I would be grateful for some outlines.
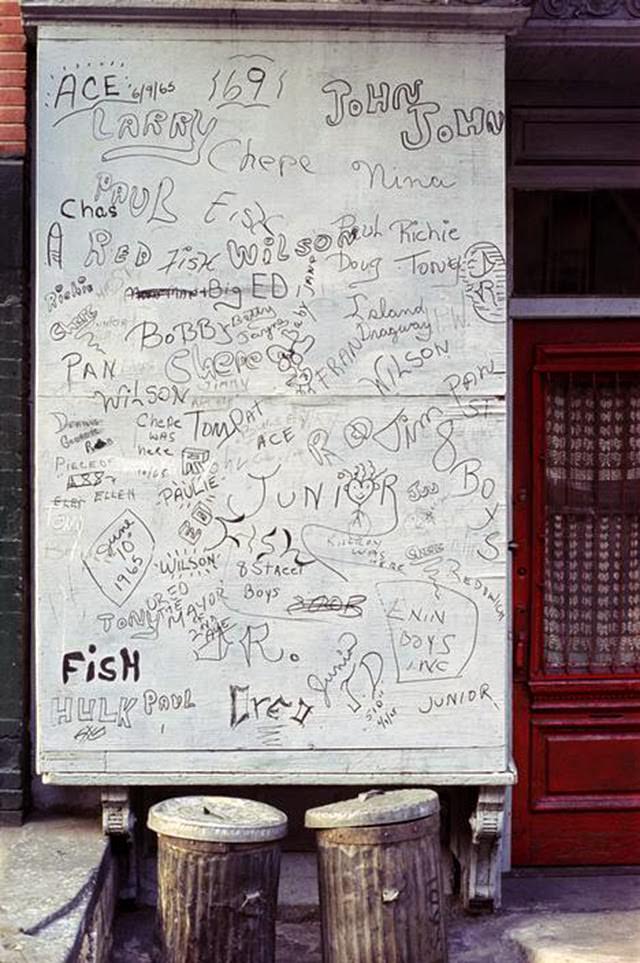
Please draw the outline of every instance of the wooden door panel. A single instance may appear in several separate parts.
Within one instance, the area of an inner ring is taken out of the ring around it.
[[[638,836],[640,832],[640,815],[637,810],[618,812],[613,820],[609,814],[604,822],[602,812],[591,812],[564,814],[549,813],[538,816],[539,822],[531,841],[528,864],[538,866],[627,866],[637,863]]]
[[[520,779],[514,794],[513,860],[515,865],[610,865],[640,863],[640,324],[636,322],[530,322],[514,324],[514,751]]]
[[[568,722],[566,716],[532,718],[532,754],[530,802],[533,811],[594,810],[640,807],[640,789],[638,777],[640,770],[640,716],[635,721],[625,720],[621,713],[619,718],[596,720],[580,717]]]

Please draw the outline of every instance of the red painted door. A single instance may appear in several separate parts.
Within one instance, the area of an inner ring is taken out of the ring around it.
[[[568,321],[515,322],[514,341],[514,750],[520,778],[514,794],[513,865],[614,865],[640,863],[640,321]]]

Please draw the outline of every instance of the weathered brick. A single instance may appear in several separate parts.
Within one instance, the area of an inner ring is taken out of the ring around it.
[[[13,809],[0,810],[0,825],[9,826],[21,826],[24,820],[23,802],[21,802],[19,808]]]
[[[7,687],[8,683],[7,676],[12,675],[12,684],[16,690],[15,696],[19,696],[18,688],[16,688],[16,680],[19,676],[22,669],[22,661],[17,658],[12,658],[10,653],[5,652],[0,654],[0,667],[2,670],[2,683],[0,690],[5,689],[9,691]],[[3,709],[4,712],[9,711],[6,705]],[[15,643],[16,639],[15,636],[11,641]]]
[[[24,257],[23,227],[24,223],[23,162],[0,160],[0,342],[0,533],[0,613],[0,717],[0,775],[0,822],[19,822],[24,800],[22,790],[26,761],[23,749],[23,719],[26,713],[25,661],[27,646],[26,622],[27,596],[25,587],[28,572],[25,562],[26,535],[28,519],[25,494],[25,449],[27,438],[26,383],[23,358],[28,338],[23,269]],[[24,138],[24,127],[21,122],[23,109],[21,93],[4,88],[0,98],[0,151],[14,150]],[[23,66],[23,54],[0,54],[0,66],[13,70]],[[0,17],[8,15],[0,8]],[[8,25],[0,23],[0,31]]]
[[[24,422],[24,413],[25,393],[23,389],[23,378],[9,379],[0,379],[0,395],[2,410],[2,417],[19,418]]]
[[[19,512],[24,513],[25,509],[25,496],[22,490],[13,487],[3,490],[0,494],[0,510],[6,513]],[[6,529],[0,527],[0,537],[2,540],[12,537],[7,534]]]
[[[0,118],[0,136],[4,144],[11,143],[21,143],[25,142],[25,136],[24,124],[18,123],[2,122]]]
[[[25,517],[25,510],[24,505],[16,508],[10,506],[0,505],[0,525],[5,537],[0,543],[0,554],[3,554],[3,546],[6,544],[17,544],[19,548],[22,557],[24,553],[24,547],[22,542],[26,534]]]
[[[0,326],[11,326],[11,331],[2,330],[3,337],[9,335],[13,338],[25,339],[27,335],[26,325],[27,317],[25,306],[23,299],[24,293],[22,278],[22,272],[20,268],[15,268],[11,271],[0,272]],[[9,248],[0,242],[0,257],[4,252],[6,256]]]
[[[23,449],[26,440],[24,435],[25,421],[24,414],[12,414],[2,411],[2,417],[0,417],[0,451],[8,450]],[[15,384],[11,381],[7,381],[6,385],[12,393],[15,393]],[[1,399],[4,383],[0,378],[0,397]]]
[[[20,51],[24,49],[25,41],[23,36],[11,33],[9,34],[0,34],[0,51]]]
[[[12,468],[9,467],[4,463],[2,458],[0,458],[0,497],[2,497],[2,492],[9,491],[24,491],[25,487],[25,479]]]
[[[9,69],[26,68],[26,52],[10,52],[0,51],[0,69]]]
[[[21,810],[24,804],[24,793],[20,790],[5,789],[0,792],[0,822],[6,824],[20,821],[20,817]],[[12,813],[15,814],[12,819]]]
[[[19,13],[2,13],[0,10],[0,34],[15,34],[22,35],[22,25]]]
[[[16,332],[6,329],[1,331],[2,350],[4,356],[8,358],[19,358],[26,360],[24,355],[25,339]]]
[[[15,538],[4,537],[0,542],[0,557],[7,559],[13,559],[17,563],[19,562],[23,564],[27,556],[24,536],[26,528],[24,518],[22,518],[20,536]]]
[[[24,107],[26,101],[25,96],[24,84],[19,81],[16,85],[12,85],[5,74],[0,73],[0,105],[5,106],[20,107]]]
[[[24,695],[24,684],[22,678],[22,667],[17,665],[13,667],[10,666],[0,679],[0,703],[3,707],[3,711],[17,715],[23,711]],[[16,762],[8,763],[5,759],[0,748],[0,768],[9,768]],[[10,738],[0,739],[0,744],[4,742],[21,742],[16,736]]]
[[[0,692],[9,691],[11,686],[13,687],[13,694],[10,698],[11,705],[0,703],[3,712],[14,716],[20,714],[20,702],[22,697],[24,668],[25,662],[26,630],[23,621],[15,617],[9,619],[0,649]],[[12,621],[14,632],[10,631]]]
[[[21,528],[18,535],[11,534],[4,525],[0,526],[0,555],[7,557],[18,551],[15,546],[23,540],[24,532],[28,523],[28,516],[26,499],[22,497],[22,493],[10,490],[0,493],[0,509],[3,513],[2,518],[6,520],[14,513],[19,513],[21,520]],[[20,545],[19,548],[21,556],[25,546]]]
[[[24,257],[23,243],[10,245],[11,247],[0,244],[0,312],[20,308],[23,313],[27,307],[27,290],[23,267]],[[11,258],[11,263],[7,263],[6,254],[9,250],[20,254],[20,259],[16,260],[15,256]],[[0,172],[5,164],[14,162],[3,162],[0,158]],[[2,219],[2,213],[0,213],[0,224],[4,225]],[[0,177],[0,190],[2,186]]]
[[[6,379],[0,383],[0,396],[2,399],[2,410],[10,414],[21,414],[24,419],[25,403],[27,396],[27,386],[24,378],[20,378],[13,380]]]
[[[9,105],[0,103],[0,124],[13,123],[22,123],[25,118],[25,107],[18,105]]]
[[[8,559],[12,558],[19,561],[25,558],[25,547],[21,532],[19,536],[10,536],[6,531],[2,531],[0,539],[0,555],[4,558]],[[21,515],[24,515],[24,509],[20,508]],[[24,518],[21,519],[24,528]]]
[[[0,380],[14,380],[18,381],[22,379],[23,374],[22,357],[15,357],[10,359],[6,357],[0,357]],[[2,346],[3,354],[6,353],[4,343]]]
[[[19,316],[22,321],[25,311],[25,294],[22,273],[22,246],[18,247],[14,246],[9,247],[0,245],[0,257],[4,252],[5,256],[9,249],[19,253],[21,260],[8,270],[0,270],[0,320],[1,324],[6,314],[7,320],[12,316]],[[4,266],[0,259],[0,267]]]
[[[0,769],[0,790],[10,789],[13,790],[21,790],[21,776],[19,772],[15,770],[4,770]]]
[[[3,412],[0,421],[0,451],[5,452],[16,452],[20,450],[24,443],[24,419],[21,415],[9,414]],[[0,398],[1,396],[1,378],[0,380]]]
[[[24,91],[26,79],[26,71],[23,69],[0,69],[0,87],[5,88],[15,88]]]
[[[25,483],[26,479],[12,467],[8,466],[0,456],[0,498],[2,497],[2,493],[8,491],[25,492]]]
[[[12,436],[10,432],[3,430],[2,422],[5,420],[4,416],[0,420],[0,463],[5,469],[9,469],[17,473],[23,470],[25,458],[24,441],[24,437],[21,439]]]
[[[0,210],[0,266],[3,272],[12,267],[22,267],[24,254],[23,243],[24,202],[23,164],[18,162],[0,162],[0,195],[3,200]],[[5,139],[2,131],[8,126],[0,123],[0,136]],[[22,294],[20,290],[16,293]]]
[[[21,738],[25,728],[22,719],[11,717],[13,718],[3,717],[0,720],[0,738],[10,737],[17,738]]]
[[[16,675],[23,665],[25,657],[25,650],[23,644],[26,629],[25,620],[22,614],[8,615],[3,612],[2,623],[2,630],[0,634],[0,671],[5,675],[9,673]],[[0,735],[2,731],[0,722]]]
[[[14,472],[16,475],[24,470],[25,452],[22,442],[19,446],[5,447],[0,442],[0,463],[4,468]]]
[[[10,159],[23,156],[26,148],[26,136],[22,136],[21,138],[13,137],[0,143],[0,153],[3,158]]]
[[[24,435],[20,433],[23,428],[24,420],[24,416],[10,415],[5,415],[3,411],[0,421],[0,450],[3,446],[3,438],[9,439],[12,444],[15,438],[20,445],[24,440]],[[3,386],[0,383],[0,395]]]
[[[3,599],[12,597],[17,593],[21,593],[24,581],[23,574],[20,570],[3,575],[0,575],[0,610],[3,604]]]
[[[0,578],[14,576],[19,574],[23,575],[23,564],[22,559],[18,559],[14,557],[8,557],[0,550]]]
[[[15,715],[21,712],[21,704],[23,692],[24,659],[23,655],[13,657],[8,650],[9,645],[19,653],[24,653],[24,634],[22,630],[16,632],[11,636],[7,634],[8,642],[4,643],[0,652],[0,692],[7,691],[6,706],[3,699],[3,712],[11,712]],[[13,729],[6,734],[16,738],[21,735],[19,730]]]
[[[19,766],[22,747],[21,740],[14,738],[0,737],[0,770],[5,769],[14,769]]]
[[[24,335],[23,327],[24,323],[23,319],[17,316],[12,319],[8,318],[9,312],[4,310],[0,306],[0,339],[6,344],[6,355],[13,354],[23,358],[23,360],[27,360],[25,353],[25,348],[27,344],[27,340]]]

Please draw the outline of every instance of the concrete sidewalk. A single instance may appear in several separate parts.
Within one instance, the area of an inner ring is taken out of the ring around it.
[[[154,909],[146,908],[127,911],[121,904],[117,909],[115,926],[111,925],[116,893],[115,859],[97,820],[52,817],[35,819],[24,826],[0,828],[0,963],[108,963],[112,934],[115,940],[109,963],[153,963]],[[454,905],[448,919],[450,963],[630,963],[640,963],[640,874],[611,871],[594,875],[587,872],[512,875],[504,880],[504,904],[502,912],[488,917],[467,917]],[[287,853],[283,857],[280,896],[276,963],[322,963],[315,855]],[[147,898],[153,900],[155,857],[146,860]]]
[[[68,817],[35,817],[23,826],[0,827],[0,963],[63,963],[72,960],[76,963],[104,963],[110,947],[111,924],[117,896],[117,873],[108,840],[103,836],[99,820]]]
[[[504,878],[504,908],[494,916],[470,917],[453,908],[448,924],[450,963],[612,963],[640,963],[640,875],[614,872],[595,875],[523,875]],[[317,884],[314,855],[285,853],[283,860],[279,907],[276,963],[321,963],[320,926],[318,920]],[[115,945],[112,963],[152,963],[154,912],[148,909],[119,914],[115,930]]]

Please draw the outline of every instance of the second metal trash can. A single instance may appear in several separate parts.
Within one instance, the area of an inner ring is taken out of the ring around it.
[[[439,801],[436,793],[428,790],[399,790],[364,793],[354,799],[308,810],[305,819],[306,826],[317,831],[318,862],[324,963],[446,963],[447,957],[439,834]]]
[[[280,862],[280,839],[287,834],[287,819],[285,814],[271,806],[249,800],[214,796],[193,796],[166,800],[155,805],[149,811],[148,826],[158,834],[158,923],[162,963],[274,963],[276,910]]]

